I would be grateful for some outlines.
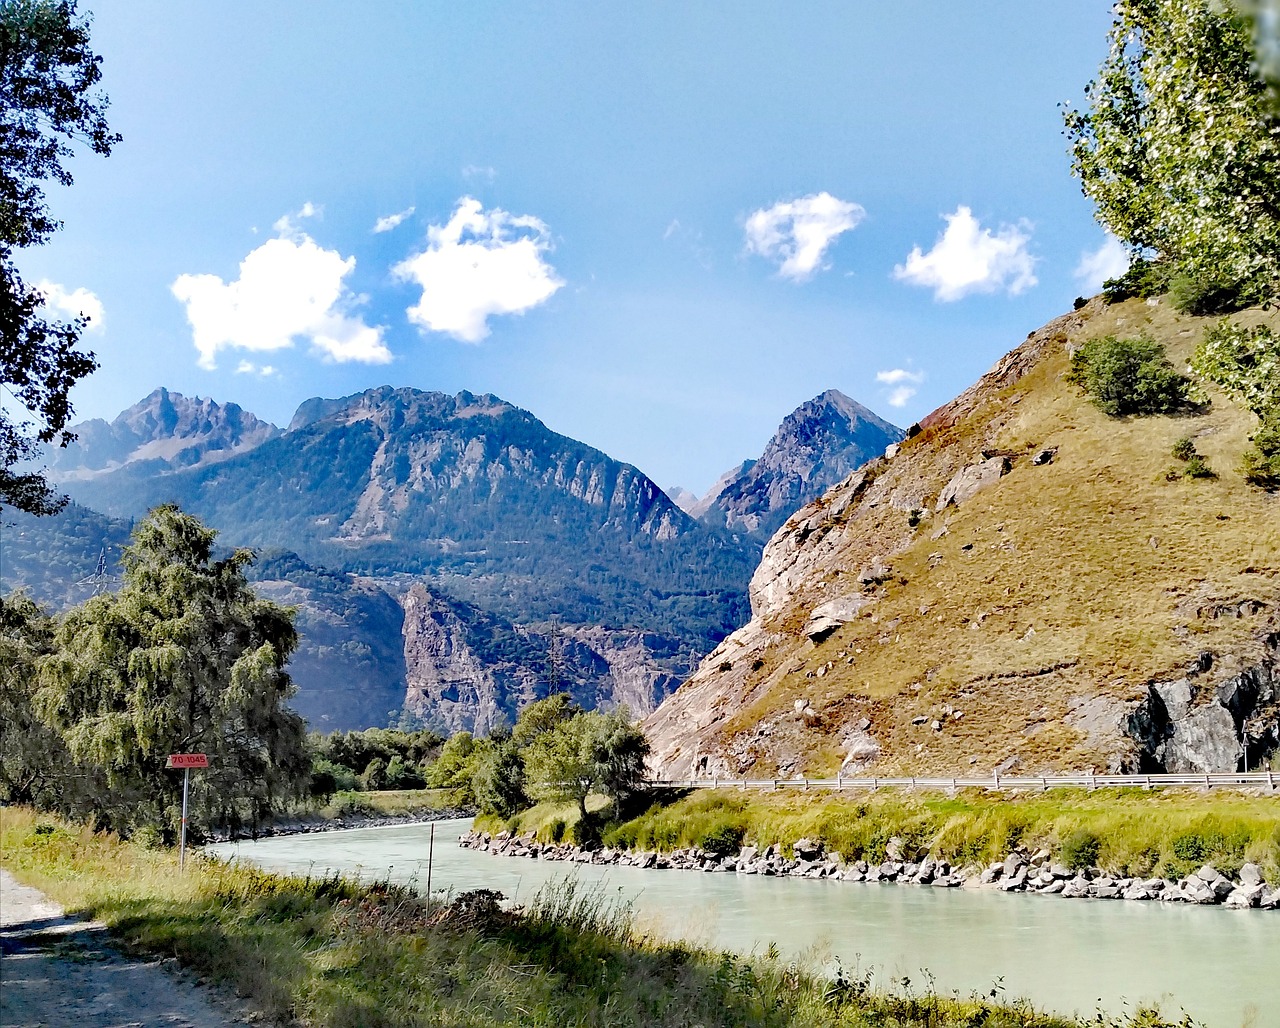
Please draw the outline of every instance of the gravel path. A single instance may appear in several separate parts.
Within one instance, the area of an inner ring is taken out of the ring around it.
[[[258,1020],[246,1007],[171,973],[158,962],[128,958],[112,948],[104,925],[67,917],[61,908],[40,892],[17,882],[8,872],[0,869],[0,1027],[43,1028],[216,1028]]]

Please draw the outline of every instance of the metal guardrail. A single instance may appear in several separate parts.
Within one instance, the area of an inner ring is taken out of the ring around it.
[[[1114,787],[1136,787],[1146,789],[1166,787],[1191,787],[1209,789],[1215,787],[1265,787],[1273,791],[1280,785],[1280,773],[1269,771],[1186,774],[1145,774],[1105,775],[1081,774],[1034,776],[995,775],[984,777],[856,777],[768,779],[698,778],[676,779],[650,779],[647,784],[652,787],[696,789],[732,789],[776,791],[786,789],[814,789],[838,791],[874,790],[889,788],[956,790],[963,788],[979,788],[993,791],[1012,790],[1046,790],[1056,787],[1082,787],[1090,789]]]

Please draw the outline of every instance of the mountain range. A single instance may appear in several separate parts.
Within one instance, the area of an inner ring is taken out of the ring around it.
[[[878,446],[831,429],[855,410],[886,439],[902,434],[832,390],[789,417],[779,436],[809,442],[791,462],[768,456],[785,444],[777,437],[766,454],[774,471],[751,480],[763,500],[739,517],[692,518],[639,470],[547,428],[535,416],[494,396],[382,387],[341,398],[307,400],[283,430],[237,407],[159,389],[109,423],[95,420],[76,426],[77,443],[49,455],[50,475],[76,502],[55,519],[18,519],[10,530],[0,575],[7,587],[24,584],[45,601],[62,606],[105,584],[92,574],[99,551],[117,554],[132,521],[156,504],[172,501],[219,530],[221,543],[259,549],[255,580],[265,593],[297,607],[302,645],[290,668],[301,688],[295,704],[318,727],[358,727],[407,716],[443,729],[487,731],[551,688],[568,688],[587,707],[626,704],[642,714],[654,708],[707,652],[747,616],[746,585],[759,555],[764,517],[777,518],[787,496],[814,498],[835,470],[862,458],[858,446]]]

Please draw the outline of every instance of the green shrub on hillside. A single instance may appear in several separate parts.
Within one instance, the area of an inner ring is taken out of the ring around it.
[[[1267,278],[1257,277],[1236,280],[1216,272],[1175,275],[1169,283],[1169,299],[1174,308],[1181,313],[1197,316],[1206,316],[1231,313],[1264,303],[1269,299],[1273,285]]]
[[[1243,454],[1241,467],[1245,479],[1251,484],[1270,490],[1280,489],[1280,406],[1274,412],[1264,418],[1261,426],[1251,437],[1254,446]]]
[[[1173,412],[1187,406],[1190,400],[1190,382],[1173,367],[1160,343],[1146,338],[1121,338],[1110,335],[1085,342],[1072,355],[1068,380],[1082,388],[1096,406],[1110,416],[1147,415]]]
[[[1168,264],[1137,258],[1123,274],[1104,283],[1102,292],[1107,304],[1115,304],[1131,298],[1145,299],[1168,292],[1172,275]]]
[[[1097,863],[1101,848],[1100,841],[1094,833],[1084,829],[1077,829],[1063,839],[1061,853],[1062,863],[1071,870],[1078,870],[1093,866]]]
[[[1174,481],[1180,478],[1199,479],[1214,479],[1218,477],[1204,457],[1197,452],[1193,441],[1189,438],[1183,437],[1176,441],[1172,448],[1172,456],[1183,464],[1169,470],[1166,475],[1167,480]]]

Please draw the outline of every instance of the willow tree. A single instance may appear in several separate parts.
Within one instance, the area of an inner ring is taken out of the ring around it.
[[[78,777],[59,734],[40,720],[32,706],[36,663],[52,651],[54,628],[53,620],[23,593],[0,598],[0,727],[0,799],[69,812],[75,796]]]
[[[1273,106],[1253,48],[1253,22],[1236,7],[1214,0],[1117,0],[1108,56],[1097,79],[1086,88],[1086,109],[1065,112],[1075,171],[1103,224],[1140,257],[1162,261],[1183,284],[1188,308],[1200,312],[1244,306],[1276,297],[1280,277],[1280,136],[1275,131]]]
[[[139,524],[123,554],[123,585],[117,594],[97,596],[66,614],[55,634],[52,653],[39,660],[35,706],[42,719],[59,731],[74,761],[101,770],[108,790],[95,798],[93,814],[122,830],[151,825],[170,838],[179,820],[180,776],[164,768],[167,755],[176,752],[204,752],[210,756],[210,770],[193,775],[193,811],[207,821],[259,821],[276,799],[300,794],[307,786],[308,768],[303,721],[285,705],[294,688],[284,667],[297,642],[291,612],[255,595],[244,576],[253,554],[241,549],[220,560],[214,557],[215,532],[173,506],[161,506]]]

